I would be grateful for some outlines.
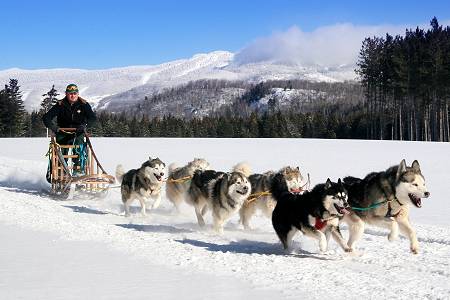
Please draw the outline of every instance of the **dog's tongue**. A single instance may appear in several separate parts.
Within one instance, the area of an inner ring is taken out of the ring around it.
[[[345,208],[343,208],[342,211],[342,213],[347,214],[351,213]]]

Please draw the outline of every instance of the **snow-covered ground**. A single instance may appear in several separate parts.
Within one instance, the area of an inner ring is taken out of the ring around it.
[[[138,203],[133,207],[136,214],[129,218],[123,216],[119,192],[115,187],[103,200],[83,200],[61,201],[52,200],[45,191],[49,188],[43,176],[47,165],[44,155],[48,146],[46,138],[30,139],[0,139],[0,266],[0,299],[88,299],[156,299],[260,299],[317,298],[354,299],[364,297],[370,299],[400,298],[405,299],[450,299],[450,206],[447,199],[450,163],[450,143],[294,139],[162,139],[93,138],[93,145],[104,167],[112,173],[119,162],[127,169],[137,167],[149,156],[157,156],[168,164],[174,162],[182,165],[196,157],[206,158],[216,170],[228,170],[238,161],[247,161],[258,172],[294,165],[311,174],[312,184],[348,175],[359,176],[397,164],[404,158],[410,163],[416,158],[420,162],[431,197],[423,201],[423,209],[412,209],[411,219],[419,237],[420,255],[411,255],[407,239],[402,238],[392,243],[387,241],[386,230],[369,226],[356,254],[346,254],[332,241],[328,253],[319,253],[317,243],[300,235],[295,238],[297,253],[288,255],[283,252],[269,220],[260,215],[252,220],[253,231],[244,231],[238,224],[238,216],[233,217],[220,237],[210,229],[202,230],[197,226],[193,209],[186,205],[180,215],[176,215],[171,206],[164,198],[161,207],[143,217],[138,214]],[[347,235],[346,226],[342,234]]]

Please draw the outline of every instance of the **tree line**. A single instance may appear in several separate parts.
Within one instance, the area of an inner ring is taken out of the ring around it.
[[[202,118],[185,119],[168,115],[149,119],[146,115],[140,118],[135,117],[129,118],[125,113],[117,114],[111,114],[104,112],[98,114],[97,125],[91,130],[95,136],[116,137],[195,137],[218,138],[334,138],[343,139],[347,138],[358,139],[365,139],[366,125],[363,107],[355,110],[344,112],[336,105],[328,107],[322,111],[312,113],[276,112],[267,111],[263,113],[252,112],[249,116],[238,116],[230,111],[223,115],[215,115]]]
[[[366,111],[369,124],[366,136],[370,139],[386,139],[432,141],[450,141],[449,122],[450,76],[450,27],[442,27],[434,17],[430,23],[431,27],[426,31],[417,27],[415,30],[406,30],[405,36],[393,36],[387,33],[385,37],[374,37],[365,39],[361,48],[356,72],[360,75],[362,84],[366,93]]]

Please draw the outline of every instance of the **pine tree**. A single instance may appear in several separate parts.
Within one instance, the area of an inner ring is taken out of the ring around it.
[[[7,96],[6,95],[5,90],[0,90],[0,137],[4,137],[7,136],[7,132],[9,116],[9,100]]]
[[[55,104],[57,103],[57,97],[59,94],[55,88],[54,84],[51,89],[46,93],[42,95],[44,98],[40,104],[41,108],[39,112],[40,113],[43,115],[44,114]]]
[[[25,122],[26,112],[23,103],[22,98],[22,94],[18,85],[18,79],[10,79],[9,84],[5,86],[4,92],[6,97],[5,106],[4,123],[6,127],[5,132],[6,136],[14,137],[23,136],[25,133]]]

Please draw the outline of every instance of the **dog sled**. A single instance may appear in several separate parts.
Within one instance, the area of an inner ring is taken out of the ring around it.
[[[89,136],[86,133],[82,144],[65,145],[61,145],[56,142],[55,136],[52,136],[48,153],[49,159],[49,167],[47,173],[47,180],[51,185],[51,194],[57,198],[71,200],[75,195],[87,198],[93,198],[105,196],[107,194],[109,186],[115,182],[115,178],[106,172],[100,163],[93,149]],[[61,128],[60,130],[68,134],[75,134],[75,128]],[[78,160],[77,164],[73,163]]]

